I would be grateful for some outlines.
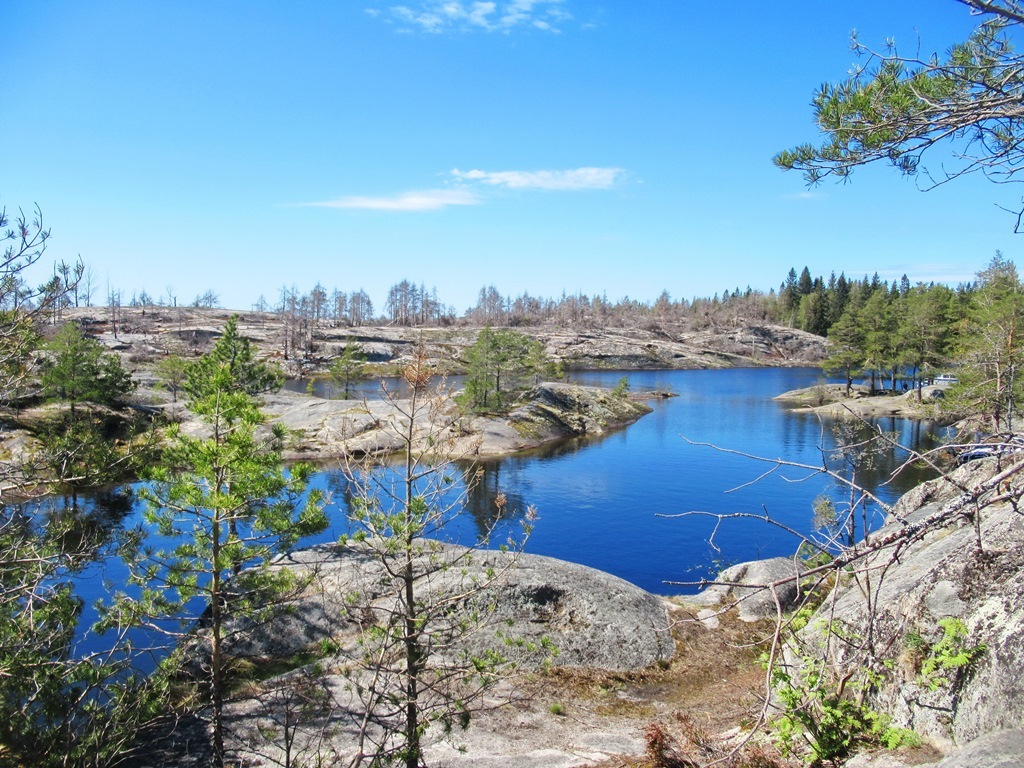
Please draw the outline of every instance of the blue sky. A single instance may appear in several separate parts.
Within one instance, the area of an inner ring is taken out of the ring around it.
[[[748,3],[737,6],[660,0],[649,2],[562,0],[339,0],[335,2],[8,0],[0,56],[5,82],[0,107],[0,202],[9,214],[39,204],[53,233],[46,260],[83,258],[101,285],[187,301],[212,288],[229,308],[248,309],[261,294],[274,302],[282,286],[366,289],[380,309],[387,287],[403,279],[425,284],[462,312],[486,283],[506,294],[560,295],[563,291],[652,300],[665,288],[675,297],[705,296],[735,287],[776,288],[790,267],[930,281],[966,281],[1000,249],[1013,260],[1019,248],[1011,217],[997,207],[1021,200],[1015,189],[972,178],[926,193],[888,168],[863,169],[847,184],[806,189],[799,174],[779,172],[770,161],[776,151],[816,138],[808,102],[822,81],[842,79],[857,59],[848,47],[852,28],[872,46],[892,36],[904,51],[942,52],[977,22],[956,0]]]

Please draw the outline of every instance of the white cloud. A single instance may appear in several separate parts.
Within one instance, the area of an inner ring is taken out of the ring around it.
[[[475,205],[481,202],[478,196],[466,190],[454,190],[437,189],[433,190],[414,191],[388,197],[352,196],[330,201],[304,204],[308,207],[317,207],[390,211],[430,211],[458,205]]]
[[[625,173],[623,169],[612,167],[585,167],[569,170],[512,171],[490,172],[476,169],[464,172],[457,169],[451,170],[451,176],[460,181],[476,182],[487,185],[512,189],[566,190],[608,189],[614,186]]]
[[[490,172],[477,169],[466,171],[454,169],[449,174],[455,183],[454,188],[447,188],[412,191],[390,196],[348,196],[334,200],[301,204],[306,207],[389,211],[432,211],[454,206],[467,206],[483,204],[485,187],[521,190],[600,190],[612,188],[626,174],[622,168],[583,167],[567,170],[514,171]]]
[[[448,31],[492,31],[509,32],[515,28],[532,27],[551,32],[559,32],[557,25],[573,18],[563,7],[566,0],[507,0],[500,2],[477,0],[419,0],[415,3],[391,6],[387,10],[391,18],[421,31],[436,33]],[[373,15],[379,15],[379,11],[368,10]]]
[[[792,193],[785,195],[785,199],[794,200],[814,200],[825,199],[828,195],[816,191],[806,190],[800,192]]]

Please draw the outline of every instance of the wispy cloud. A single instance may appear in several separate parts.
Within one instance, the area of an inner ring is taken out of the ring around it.
[[[406,192],[389,196],[348,196],[328,201],[304,203],[304,207],[390,211],[436,211],[452,206],[469,206],[483,204],[488,189],[538,190],[549,191],[605,190],[614,187],[625,175],[625,169],[613,167],[583,167],[567,170],[510,171],[490,172],[476,169],[467,171],[456,169],[449,172],[451,187]]]
[[[415,3],[391,6],[383,13],[377,9],[366,9],[370,15],[383,18],[410,28],[432,33],[440,33],[450,31],[467,31],[510,32],[515,29],[530,27],[550,32],[560,32],[560,26],[573,17],[564,7],[566,0],[506,0],[502,2],[487,0],[419,0]]]
[[[476,182],[491,186],[513,189],[563,190],[609,189],[615,185],[625,173],[624,169],[612,167],[583,167],[578,169],[562,170],[512,171],[490,172],[476,169],[468,171],[452,170],[450,175],[457,180],[465,182]]]
[[[305,207],[319,207],[343,209],[356,209],[390,211],[431,211],[453,206],[478,205],[482,200],[475,194],[466,190],[433,189],[435,190],[411,191],[388,197],[356,196],[346,197],[331,201],[307,203]]]
[[[827,196],[823,193],[809,190],[793,193],[785,195],[785,199],[792,200],[816,200],[823,199]]]

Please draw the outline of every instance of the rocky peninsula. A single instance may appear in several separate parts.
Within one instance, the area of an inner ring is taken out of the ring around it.
[[[790,391],[777,395],[774,399],[788,404],[791,408],[832,417],[845,417],[869,419],[891,416],[910,419],[937,418],[951,419],[950,414],[941,414],[939,409],[946,387],[942,385],[930,385],[904,392],[878,391],[872,392],[867,385],[853,385],[848,392],[844,384],[822,383],[813,386]]]
[[[451,399],[432,415],[437,423],[419,425],[421,439],[441,429],[453,437],[452,454],[469,458],[505,455],[538,447],[547,443],[569,438],[598,436],[629,424],[651,411],[650,407],[632,397],[615,395],[608,389],[550,382],[534,386],[507,416],[465,416]],[[348,455],[387,454],[403,448],[395,426],[408,401],[364,400],[330,400],[282,391],[266,397],[265,411],[270,421],[285,426],[290,436],[285,458],[315,460],[335,459]],[[425,451],[428,446],[420,444],[416,450]]]

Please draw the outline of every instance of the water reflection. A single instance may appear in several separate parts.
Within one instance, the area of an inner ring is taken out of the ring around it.
[[[772,516],[805,533],[812,532],[814,500],[823,493],[841,501],[848,492],[823,474],[789,468],[752,484],[768,467],[755,461],[689,443],[680,436],[773,459],[778,457],[820,468],[824,456],[832,469],[848,463],[848,453],[836,449],[840,441],[861,441],[877,428],[896,434],[899,443],[923,450],[934,446],[944,433],[941,425],[886,418],[872,427],[792,412],[770,398],[783,391],[812,384],[820,375],[815,369],[790,369],[782,371],[747,370],[656,372],[662,389],[667,383],[680,397],[651,402],[655,412],[626,429],[595,440],[575,440],[531,454],[485,463],[487,481],[475,490],[470,517],[483,522],[497,492],[508,494],[520,510],[534,504],[541,516],[527,550],[600,567],[656,592],[680,591],[665,581],[708,575],[723,563],[793,553],[798,542],[777,531],[755,523],[733,525],[719,535],[720,556],[708,547],[709,523],[695,519],[671,520],[660,517],[694,509],[718,512],[770,512]],[[928,476],[931,470],[913,465],[891,480],[890,473],[909,457],[905,452],[888,444],[856,469],[858,478],[887,504]],[[632,390],[653,389],[652,373],[629,374]],[[587,374],[584,383],[615,385],[622,373]],[[878,507],[867,509],[873,525],[881,524]]]
[[[55,543],[60,551],[68,554],[70,562],[74,562],[76,568],[84,567],[86,563],[100,559],[108,554],[107,550],[115,544],[116,535],[134,510],[137,500],[132,486],[124,485],[83,494],[53,495],[3,508],[4,523],[30,526],[37,535],[58,534],[59,538]]]
[[[381,382],[385,384],[391,392],[395,393],[400,397],[405,397],[408,393],[408,385],[402,377],[372,377],[358,380],[349,384],[348,400],[375,400],[381,398]],[[298,393],[309,394],[326,399],[344,399],[344,387],[328,375],[314,378],[303,378],[287,379],[283,386],[284,390]],[[433,379],[433,385],[443,384],[456,390],[463,386],[464,376],[439,377]]]
[[[474,478],[466,495],[464,510],[473,520],[478,538],[485,536],[491,531],[525,519],[529,506],[526,496],[528,489],[515,482],[512,471],[500,461],[489,461],[473,465],[462,465],[462,471]],[[501,506],[497,503],[500,496],[502,502]],[[495,543],[500,543],[504,538],[499,538]]]

